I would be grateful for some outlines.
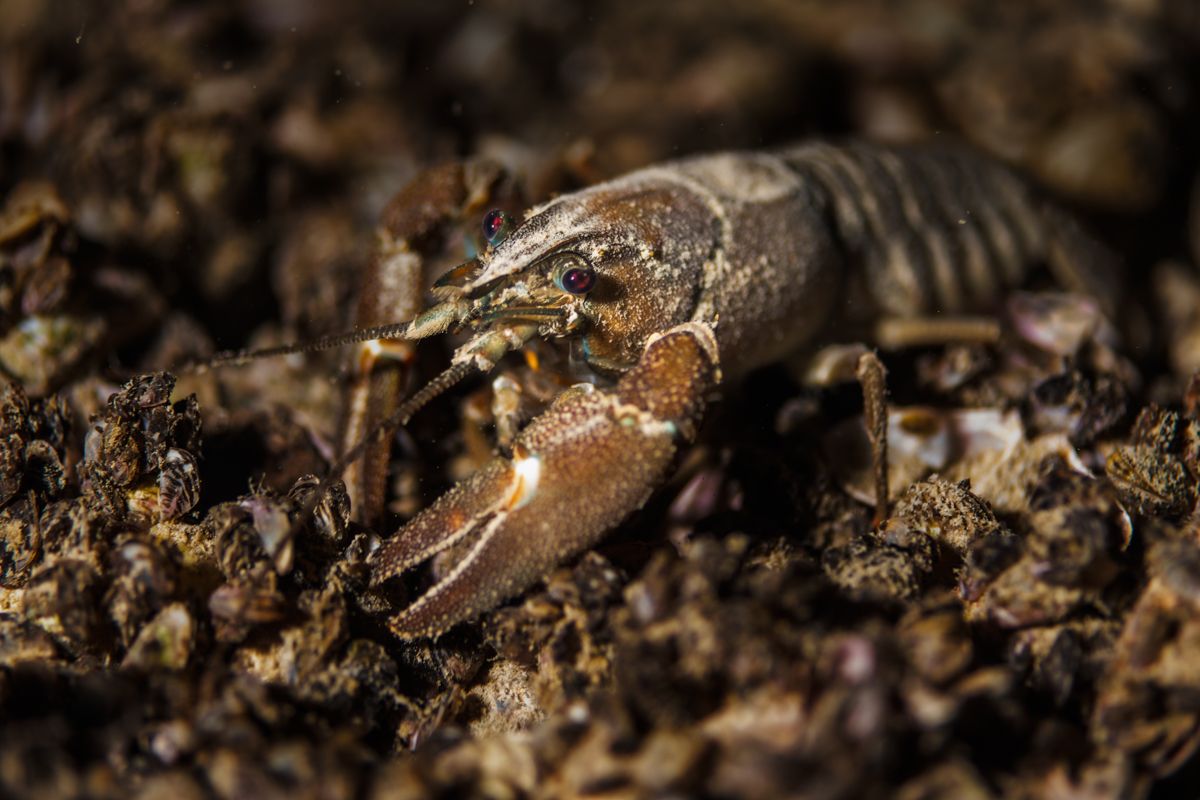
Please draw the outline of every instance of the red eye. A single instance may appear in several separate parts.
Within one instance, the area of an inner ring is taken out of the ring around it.
[[[580,267],[576,266],[563,270],[558,276],[555,282],[559,288],[566,292],[577,295],[585,294],[593,288],[596,280],[596,272],[589,267]]]
[[[486,240],[493,246],[499,244],[511,231],[514,225],[511,217],[501,209],[494,209],[485,215],[483,222],[483,233]]]

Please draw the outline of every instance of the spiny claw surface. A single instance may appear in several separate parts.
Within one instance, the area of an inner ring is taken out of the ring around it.
[[[665,477],[675,455],[677,440],[690,438],[703,411],[704,396],[716,384],[718,369],[716,345],[710,327],[692,322],[671,329],[648,344],[641,359],[610,392],[580,386],[565,393],[517,437],[512,458],[497,458],[454,488],[412,520],[375,554],[373,579],[377,584],[451,548],[458,560],[438,582],[388,624],[401,639],[436,635],[524,590],[563,561],[595,544],[605,533],[644,502]]]

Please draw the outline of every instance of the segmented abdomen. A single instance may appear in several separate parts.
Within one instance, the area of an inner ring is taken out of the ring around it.
[[[790,167],[823,192],[845,253],[861,263],[870,292],[882,311],[905,316],[936,311],[957,312],[994,306],[1006,290],[1021,285],[1031,265],[1048,259],[1048,236],[1043,204],[1020,178],[1004,167],[963,150],[923,148],[888,148],[862,144],[839,146],[815,142],[779,154]]]

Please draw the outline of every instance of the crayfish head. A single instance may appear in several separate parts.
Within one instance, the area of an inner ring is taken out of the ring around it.
[[[476,331],[478,343],[532,329],[540,336],[579,338],[584,360],[599,372],[621,373],[638,361],[648,337],[692,318],[719,241],[719,225],[708,205],[689,188],[655,173],[637,174],[564,197],[535,209],[519,224],[501,211],[489,212],[482,227],[490,246],[477,258],[448,272],[434,286],[443,301],[413,322],[413,333],[465,327]]]

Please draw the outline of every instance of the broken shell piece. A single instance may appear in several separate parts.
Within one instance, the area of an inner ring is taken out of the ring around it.
[[[1033,561],[1032,572],[1041,581],[1073,586],[1100,588],[1108,584],[1118,571],[1118,553],[1128,546],[1132,532],[1128,515],[1117,501],[1116,493],[1108,481],[1077,471],[1059,459],[1051,458],[1043,463],[1039,480],[1030,490],[1028,501],[1026,552]]]
[[[184,603],[174,603],[164,608],[141,629],[122,663],[122,667],[149,670],[161,669],[174,670],[183,669],[187,664],[194,642],[194,626],[192,618]]]
[[[317,533],[335,542],[341,542],[346,533],[350,521],[351,503],[343,480],[335,480],[326,488],[322,497],[313,510],[311,522]],[[299,477],[288,492],[288,498],[296,502],[298,508],[303,508],[311,499],[311,495],[321,484],[321,479],[310,473]]]
[[[152,484],[137,486],[124,492],[125,508],[128,522],[140,529],[147,529],[160,519],[161,494],[157,486]]]
[[[1051,292],[1015,292],[1007,301],[1007,311],[1010,324],[1018,336],[1041,350],[1063,357],[1074,355],[1089,339],[1098,338],[1109,344],[1114,343],[1115,334],[1095,301],[1083,295]]]
[[[1002,411],[998,409],[962,409],[950,413],[950,419],[958,449],[958,459],[968,459],[984,453],[1002,453],[1010,451],[1024,440],[1024,430],[1019,414],[1016,410]]]
[[[172,561],[153,541],[125,534],[109,558],[110,573],[113,577],[104,597],[110,619],[116,629],[122,644],[128,646],[135,638],[143,624],[159,611],[166,601],[174,592],[177,584]]]
[[[25,584],[29,572],[42,552],[43,538],[43,525],[38,524],[39,510],[31,499],[26,498],[6,507],[0,514],[0,588],[17,588]]]
[[[253,496],[239,503],[240,507],[250,512],[254,529],[258,535],[263,549],[272,560],[276,573],[285,574],[290,571],[293,559],[292,524],[287,512],[278,504],[263,496]]]
[[[194,457],[190,452],[177,448],[169,448],[165,457],[158,479],[160,521],[175,519],[191,510],[199,500],[200,492],[200,473]]]
[[[213,591],[209,598],[208,609],[217,627],[217,638],[223,641],[237,641],[252,627],[277,622],[286,616],[288,604],[280,590],[274,572],[262,571],[224,584]]]
[[[889,494],[895,498],[914,483],[934,472],[943,470],[960,460],[990,453],[1006,453],[1023,440],[1023,428],[1016,410],[978,409],[943,410],[925,407],[892,408],[888,415]],[[836,478],[844,491],[861,502],[871,505],[875,502],[870,446],[862,419],[855,418],[835,427],[823,440],[822,446]]]
[[[1029,421],[1034,429],[1044,433],[1059,432],[1067,434],[1072,442],[1079,445],[1087,445],[1118,423],[1127,413],[1127,390],[1119,380],[1107,375],[1089,377],[1077,370],[1068,370],[1046,378],[1038,383],[1028,395]]]
[[[1038,480],[1041,465],[1047,457],[1058,456],[1072,469],[1085,474],[1090,474],[1064,434],[1047,434],[1028,441],[1020,440],[1005,450],[980,451],[962,459],[945,470],[940,477],[951,481],[970,480],[972,492],[987,501],[993,509],[1002,514],[1023,512],[1026,508],[1027,488]]]

